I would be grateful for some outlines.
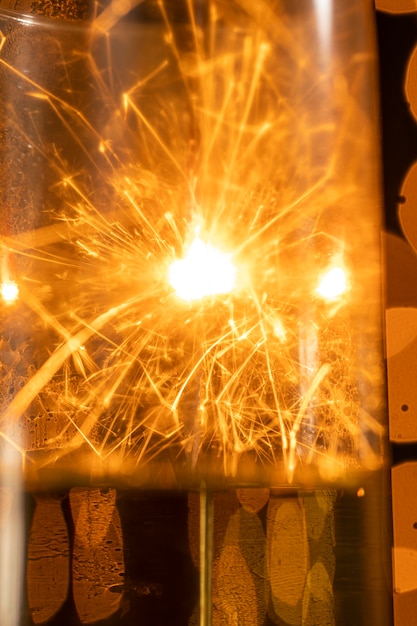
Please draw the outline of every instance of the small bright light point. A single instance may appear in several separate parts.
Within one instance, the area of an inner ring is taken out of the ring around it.
[[[273,332],[274,336],[280,340],[283,343],[286,339],[286,332],[284,327],[280,319],[276,318],[273,322]]]
[[[16,283],[12,281],[6,281],[1,284],[0,289],[0,293],[2,298],[5,303],[12,303],[16,301],[18,297],[19,293],[19,289]]]
[[[173,262],[169,269],[169,282],[179,297],[187,301],[198,300],[208,296],[228,293],[235,287],[237,271],[229,255],[216,248],[197,237],[189,248],[184,259]]]
[[[334,300],[345,293],[347,289],[347,279],[345,271],[339,267],[335,267],[326,272],[324,276],[323,276],[317,289],[318,294],[323,298],[329,300]]]

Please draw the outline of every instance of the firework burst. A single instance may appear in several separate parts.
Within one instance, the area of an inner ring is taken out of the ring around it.
[[[21,28],[32,29],[34,42],[45,24],[20,25],[2,41],[1,71],[8,83],[23,90],[25,105],[35,112],[23,125],[18,110],[8,107],[6,131],[28,146],[45,167],[40,217],[26,225],[24,203],[8,207],[19,216],[16,228],[7,221],[2,237],[3,282],[2,339],[9,347],[3,359],[2,435],[27,457],[52,466],[71,451],[88,448],[100,462],[113,458],[134,468],[165,461],[188,472],[208,471],[232,476],[246,475],[241,467],[259,468],[259,476],[280,467],[290,480],[298,467],[314,466],[333,476],[348,468],[377,464],[381,434],[379,353],[377,219],[358,213],[357,204],[372,200],[375,188],[359,173],[370,133],[357,137],[356,124],[366,118],[341,78],[353,69],[335,66],[339,82],[330,86],[320,74],[303,39],[308,19],[302,28],[271,14],[268,25],[244,3],[209,2],[203,13],[187,3],[186,18],[176,23],[161,0],[152,21],[122,20],[105,12],[87,27],[50,30],[48,48],[49,74],[31,77],[14,60],[14,44]],[[192,249],[192,292],[182,298],[171,275]],[[226,286],[215,287],[229,273],[234,277]],[[362,302],[365,292],[370,296],[366,312]],[[333,102],[322,109],[329,94]]]

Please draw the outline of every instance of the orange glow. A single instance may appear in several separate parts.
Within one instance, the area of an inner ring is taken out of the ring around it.
[[[393,14],[401,14],[414,12],[417,10],[416,1],[414,0],[376,0],[375,5],[376,9],[382,11]]]
[[[322,298],[330,301],[335,300],[344,294],[347,289],[347,277],[345,271],[339,267],[334,267],[326,272],[322,277],[316,291]]]

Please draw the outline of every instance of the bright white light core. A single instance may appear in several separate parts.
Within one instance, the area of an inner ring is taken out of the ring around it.
[[[174,261],[169,269],[169,282],[179,297],[187,301],[198,300],[205,297],[228,293],[235,287],[237,271],[231,259],[231,255],[227,254],[196,237],[188,250],[184,259]]]
[[[323,298],[329,300],[334,300],[345,293],[347,289],[347,277],[345,271],[339,267],[334,267],[326,272],[322,278],[317,289],[318,294]]]
[[[11,303],[17,300],[19,293],[19,289],[17,284],[13,281],[4,281],[0,286],[0,293],[3,301],[7,303]]]

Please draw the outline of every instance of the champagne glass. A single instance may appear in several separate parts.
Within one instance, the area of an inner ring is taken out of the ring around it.
[[[2,398],[0,451],[4,518],[0,609],[13,626],[21,623],[186,624],[341,624],[347,604],[338,595],[339,511],[374,515],[385,459],[385,418],[381,320],[380,187],[377,91],[372,11],[366,1],[149,0],[135,3],[116,0],[104,6],[34,4],[20,10],[1,8],[1,275]],[[371,591],[368,604],[386,620],[382,593]],[[366,542],[375,530],[359,520],[356,540]],[[351,610],[356,624],[367,617],[369,609],[361,604]],[[233,571],[240,572],[241,589],[237,591]],[[366,574],[365,561],[360,561],[360,581]]]

